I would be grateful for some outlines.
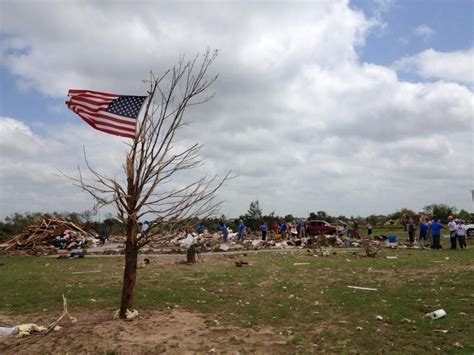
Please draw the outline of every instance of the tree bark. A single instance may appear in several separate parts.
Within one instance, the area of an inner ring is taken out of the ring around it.
[[[136,221],[130,220],[127,224],[127,238],[125,250],[125,263],[122,292],[121,303],[119,315],[120,318],[125,319],[126,317],[127,309],[133,309],[133,300],[134,288],[136,283],[137,269],[137,263],[139,247],[138,246],[137,239],[138,225]]]
[[[196,246],[194,245],[192,245],[188,248],[187,253],[187,262],[188,264],[192,264],[196,263]]]

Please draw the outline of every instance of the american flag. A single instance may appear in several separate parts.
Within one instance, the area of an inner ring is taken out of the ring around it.
[[[114,135],[131,138],[135,138],[137,118],[144,102],[148,96],[124,96],[87,90],[78,90],[72,89],[68,91],[69,100],[65,102],[67,106],[95,129]]]

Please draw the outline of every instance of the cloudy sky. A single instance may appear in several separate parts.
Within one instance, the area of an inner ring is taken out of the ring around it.
[[[72,174],[83,159],[83,146],[94,166],[111,175],[119,174],[125,150],[124,139],[93,130],[67,109],[64,103],[69,88],[83,88],[114,93],[143,95],[148,87],[143,81],[151,70],[160,74],[174,64],[181,54],[191,57],[210,48],[219,50],[219,56],[210,71],[220,77],[212,88],[215,98],[204,105],[188,111],[186,118],[193,124],[182,133],[183,140],[204,143],[202,154],[207,163],[200,171],[188,172],[188,179],[204,173],[221,174],[230,169],[239,176],[221,190],[219,197],[225,201],[221,212],[231,217],[245,213],[251,201],[259,200],[264,213],[290,214],[305,216],[312,211],[324,210],[331,214],[363,215],[393,212],[403,207],[419,210],[430,203],[444,203],[473,211],[471,192],[473,188],[474,46],[472,26],[474,9],[472,0],[394,0],[238,1],[96,1],[0,0],[0,71],[1,75],[0,136],[0,219],[14,212],[37,211],[83,211],[92,207],[92,200],[57,174],[57,168]]]

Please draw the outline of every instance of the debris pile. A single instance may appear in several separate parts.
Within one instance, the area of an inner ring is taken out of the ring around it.
[[[384,243],[373,239],[365,238],[360,241],[367,257],[375,257],[380,250],[384,248]]]
[[[186,253],[192,243],[198,252],[218,252],[256,250],[269,249],[285,249],[300,248],[321,249],[321,247],[327,249],[334,248],[353,247],[357,247],[361,246],[361,240],[355,239],[349,239],[335,235],[324,235],[300,238],[294,237],[286,239],[281,239],[278,235],[262,240],[260,234],[254,233],[247,235],[242,242],[237,240],[237,233],[229,233],[227,243],[223,243],[223,237],[218,233],[206,233],[199,234],[193,233],[192,235],[183,233],[171,236],[162,235],[152,239],[141,251],[142,254],[166,253],[175,254],[182,254]]]
[[[93,234],[87,232],[73,223],[63,218],[58,218],[44,217],[36,223],[28,226],[19,234],[8,240],[0,245],[0,252],[5,253],[15,253],[19,251],[31,255],[39,255],[56,254],[57,249],[66,249],[88,247],[96,245],[100,242]]]

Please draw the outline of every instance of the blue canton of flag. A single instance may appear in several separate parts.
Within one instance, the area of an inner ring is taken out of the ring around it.
[[[136,118],[139,113],[143,103],[146,97],[140,96],[119,96],[119,98],[112,101],[107,111],[111,113],[126,117],[132,118]]]

